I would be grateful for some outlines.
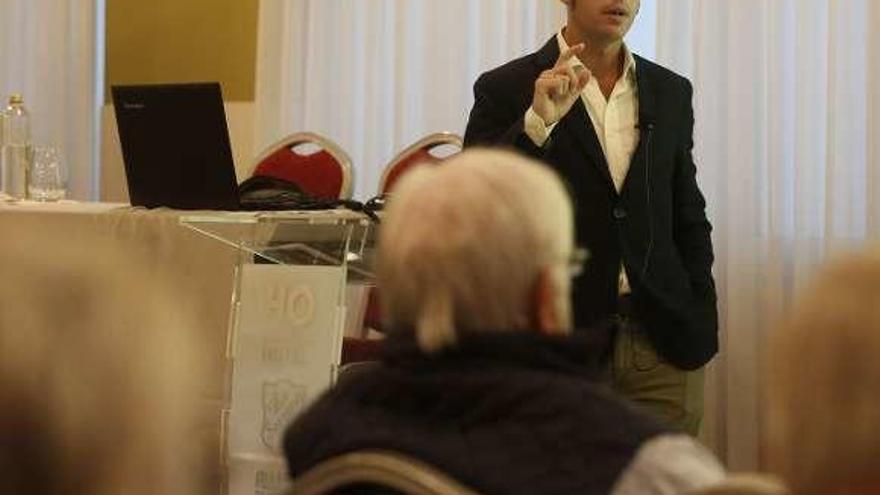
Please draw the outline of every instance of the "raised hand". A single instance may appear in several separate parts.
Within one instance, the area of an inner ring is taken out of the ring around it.
[[[584,51],[585,46],[582,42],[561,53],[555,65],[552,69],[542,72],[536,81],[532,105],[534,111],[548,126],[556,123],[566,115],[580,96],[583,90],[589,82],[592,76],[589,70],[582,66],[570,67],[569,61]]]

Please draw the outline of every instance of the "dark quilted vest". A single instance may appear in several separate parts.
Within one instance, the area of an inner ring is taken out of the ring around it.
[[[644,440],[666,431],[594,380],[597,359],[590,344],[577,336],[565,339],[544,337],[531,333],[495,333],[462,337],[457,348],[432,357],[423,356],[410,341],[396,340],[387,344],[387,358],[383,364],[334,387],[288,429],[284,447],[292,477],[330,456],[361,449],[394,450],[427,462],[483,494],[607,494]]]

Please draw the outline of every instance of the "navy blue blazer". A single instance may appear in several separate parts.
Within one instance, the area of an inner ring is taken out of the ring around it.
[[[589,329],[617,312],[619,267],[622,261],[631,285],[635,311],[660,355],[681,369],[695,369],[707,363],[718,350],[716,290],[711,270],[714,259],[710,225],[705,212],[705,201],[696,181],[696,169],[692,156],[694,126],[691,84],[687,79],[636,55],[640,138],[621,192],[616,191],[599,141],[582,100],[558,123],[546,145],[537,148],[524,132],[524,116],[531,103],[535,82],[540,73],[553,67],[560,53],[555,36],[540,50],[483,74],[474,85],[475,101],[465,135],[465,146],[508,146],[548,163],[566,181],[575,205],[577,242],[589,250],[591,257],[584,273],[573,282],[573,304],[576,326]]]

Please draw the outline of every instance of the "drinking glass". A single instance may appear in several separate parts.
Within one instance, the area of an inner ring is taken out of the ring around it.
[[[28,198],[37,201],[57,201],[63,199],[66,195],[65,171],[60,151],[54,146],[38,146],[33,148],[33,157],[30,163],[30,169],[28,175]]]

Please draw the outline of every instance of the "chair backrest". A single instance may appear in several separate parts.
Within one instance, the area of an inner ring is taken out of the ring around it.
[[[280,178],[296,184],[306,193],[316,198],[329,199],[350,199],[353,186],[351,159],[337,144],[326,138],[313,133],[295,133],[273,144],[256,158],[253,175]],[[312,145],[318,147],[318,151],[306,154],[297,150],[304,145]]]
[[[343,385],[352,380],[381,368],[382,364],[376,360],[362,360],[360,361],[355,361],[342,364],[339,366],[335,383],[336,386]]]
[[[415,165],[421,163],[438,163],[444,159],[433,154],[431,151],[442,146],[450,146],[456,148],[459,152],[463,147],[463,141],[460,136],[447,132],[431,134],[408,147],[400,153],[386,166],[380,181],[379,194],[383,194],[389,192],[404,173]]]
[[[360,338],[344,337],[343,340],[341,363],[343,365],[368,361],[377,361],[381,359],[382,340]]]
[[[367,301],[363,321],[364,328],[380,331],[382,330],[381,314],[381,304],[379,300],[380,296],[377,287],[372,287],[367,296]]]
[[[350,453],[331,458],[314,467],[294,480],[288,495],[319,495],[335,493],[354,486],[382,488],[411,495],[478,495],[474,491],[466,487],[449,476],[426,464],[398,453],[385,451],[371,450]]]

